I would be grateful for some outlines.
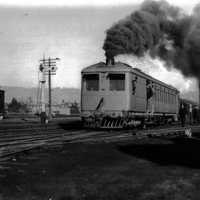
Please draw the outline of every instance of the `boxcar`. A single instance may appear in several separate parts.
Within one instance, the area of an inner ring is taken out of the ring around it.
[[[120,128],[130,126],[134,126],[150,121],[158,122],[162,120],[176,120],[179,107],[179,91],[175,88],[160,81],[146,74],[140,70],[132,67],[124,63],[118,62],[113,65],[107,65],[102,62],[88,67],[82,70],[81,99],[81,115],[85,126],[108,128]]]

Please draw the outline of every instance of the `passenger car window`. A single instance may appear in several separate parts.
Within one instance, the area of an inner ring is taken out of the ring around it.
[[[83,81],[85,82],[85,86],[86,90],[91,91],[98,91],[99,89],[99,75],[97,74],[88,74],[83,76]]]
[[[110,90],[113,91],[121,91],[125,90],[125,74],[109,74]]]
[[[138,79],[137,75],[136,77],[135,75],[135,79],[132,80],[132,95],[135,95],[136,91],[136,86]]]

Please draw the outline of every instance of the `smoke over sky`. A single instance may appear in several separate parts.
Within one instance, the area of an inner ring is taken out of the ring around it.
[[[197,4],[190,15],[185,13],[181,8],[171,5],[166,1],[153,1],[149,0],[142,3],[139,9],[135,11],[128,16],[112,26],[107,32],[106,38],[103,47],[105,54],[108,58],[111,58],[121,54],[135,55],[141,57],[148,53],[153,59],[158,57],[164,61],[166,67],[173,67],[181,71],[185,76],[190,77],[200,78],[200,59],[199,61],[200,53],[200,4]]]

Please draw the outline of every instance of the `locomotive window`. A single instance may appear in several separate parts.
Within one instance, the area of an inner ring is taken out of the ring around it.
[[[158,102],[160,102],[160,88],[158,84]]]
[[[164,103],[166,103],[166,92],[164,88]]]
[[[162,92],[162,101],[164,104],[164,94],[165,94],[163,89]]]
[[[88,75],[84,75],[83,79],[85,83],[85,86],[88,91],[98,91],[99,89],[99,75],[97,74],[86,74]]]
[[[158,90],[155,90],[155,101],[158,101]]]
[[[165,91],[163,87],[163,103],[165,103]]]
[[[167,88],[166,95],[166,102],[168,105],[169,101],[169,93]]]
[[[110,86],[110,90],[113,91],[121,91],[125,90],[125,74],[109,74]]]
[[[173,104],[173,94],[171,94],[171,104]]]

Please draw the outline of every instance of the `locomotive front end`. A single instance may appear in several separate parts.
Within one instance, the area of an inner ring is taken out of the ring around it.
[[[123,118],[126,112],[129,108],[128,87],[128,83],[127,81],[129,76],[128,71],[130,70],[128,66],[125,66],[120,63],[116,63],[106,64],[102,62],[85,68],[82,72],[81,105],[81,116],[85,127],[115,128],[120,128],[124,127],[124,122]]]

